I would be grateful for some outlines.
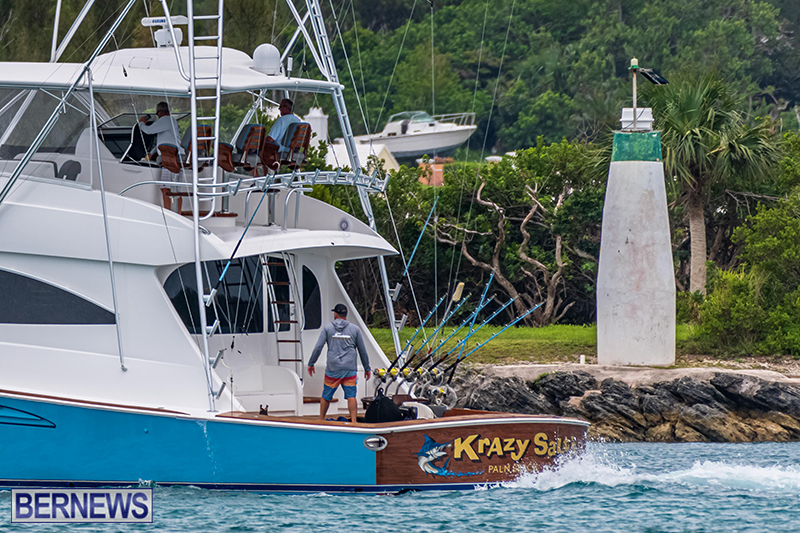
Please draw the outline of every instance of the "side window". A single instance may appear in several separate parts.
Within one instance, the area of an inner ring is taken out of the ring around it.
[[[260,333],[264,331],[262,276],[261,262],[258,256],[234,259],[226,272],[212,306],[206,308],[207,320],[209,325],[214,323],[216,319],[220,320],[219,333],[226,334]],[[200,335],[199,317],[194,265],[190,263],[175,270],[166,280],[164,288],[173,305],[190,333]],[[227,261],[210,261],[203,263],[205,278],[205,290],[209,293],[211,287],[215,287],[219,278],[225,267]]]
[[[0,323],[11,324],[91,325],[115,324],[115,314],[81,297],[49,284],[18,274],[0,270],[0,291],[3,300],[0,306]]]
[[[304,266],[303,269],[303,306],[305,321],[305,330],[311,330],[320,328],[322,319],[320,290],[318,282],[312,271]]]

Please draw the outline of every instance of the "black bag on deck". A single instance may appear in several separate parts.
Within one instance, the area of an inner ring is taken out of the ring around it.
[[[366,411],[364,419],[366,423],[378,423],[399,421],[404,419],[403,415],[398,407],[391,398],[384,395],[382,388],[378,388],[375,397]]]

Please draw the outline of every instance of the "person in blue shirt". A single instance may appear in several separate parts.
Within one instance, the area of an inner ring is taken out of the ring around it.
[[[288,147],[282,144],[284,136],[289,125],[300,122],[300,118],[293,114],[293,103],[289,98],[281,100],[279,108],[280,115],[275,121],[266,139],[267,142],[277,146],[279,152],[288,151]]]
[[[356,393],[358,356],[363,364],[365,381],[370,379],[371,371],[369,360],[362,334],[359,328],[346,320],[347,314],[347,307],[340,303],[333,308],[334,320],[323,328],[308,364],[308,372],[310,376],[314,375],[315,370],[314,366],[327,342],[328,349],[323,392],[320,402],[320,417],[323,421],[336,389],[341,385],[348,405],[348,409],[352,422],[357,422],[357,406]]]
[[[277,171],[280,166],[280,153],[288,151],[288,147],[282,144],[287,129],[291,124],[300,122],[299,118],[293,114],[293,103],[289,98],[281,100],[279,108],[280,115],[275,121],[266,139],[262,156],[262,160],[267,168]]]

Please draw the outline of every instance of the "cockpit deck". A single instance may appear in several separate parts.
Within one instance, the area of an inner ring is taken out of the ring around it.
[[[531,415],[463,409],[453,409],[445,412],[444,417],[429,419],[414,419],[382,423],[348,422],[333,420],[322,420],[315,416],[280,416],[264,415],[257,412],[227,412],[218,414],[216,418],[225,418],[265,422],[275,422],[311,426],[353,427],[382,429],[400,427],[423,426],[446,422],[460,422],[474,424],[481,421],[488,423],[496,424],[524,422],[538,420],[548,420],[553,417],[545,415]],[[363,414],[360,410],[359,417]]]

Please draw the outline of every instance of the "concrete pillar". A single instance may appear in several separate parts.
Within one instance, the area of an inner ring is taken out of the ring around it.
[[[597,283],[597,307],[598,363],[612,365],[673,365],[675,360],[675,286],[666,193],[659,132],[615,132],[613,148],[603,212],[601,245]]]
[[[310,147],[318,147],[320,142],[321,141],[328,141],[328,116],[324,114],[321,108],[313,107],[309,110],[309,113],[303,117],[304,121],[310,124],[312,132],[312,136],[310,143]],[[313,134],[316,133],[315,137]]]

